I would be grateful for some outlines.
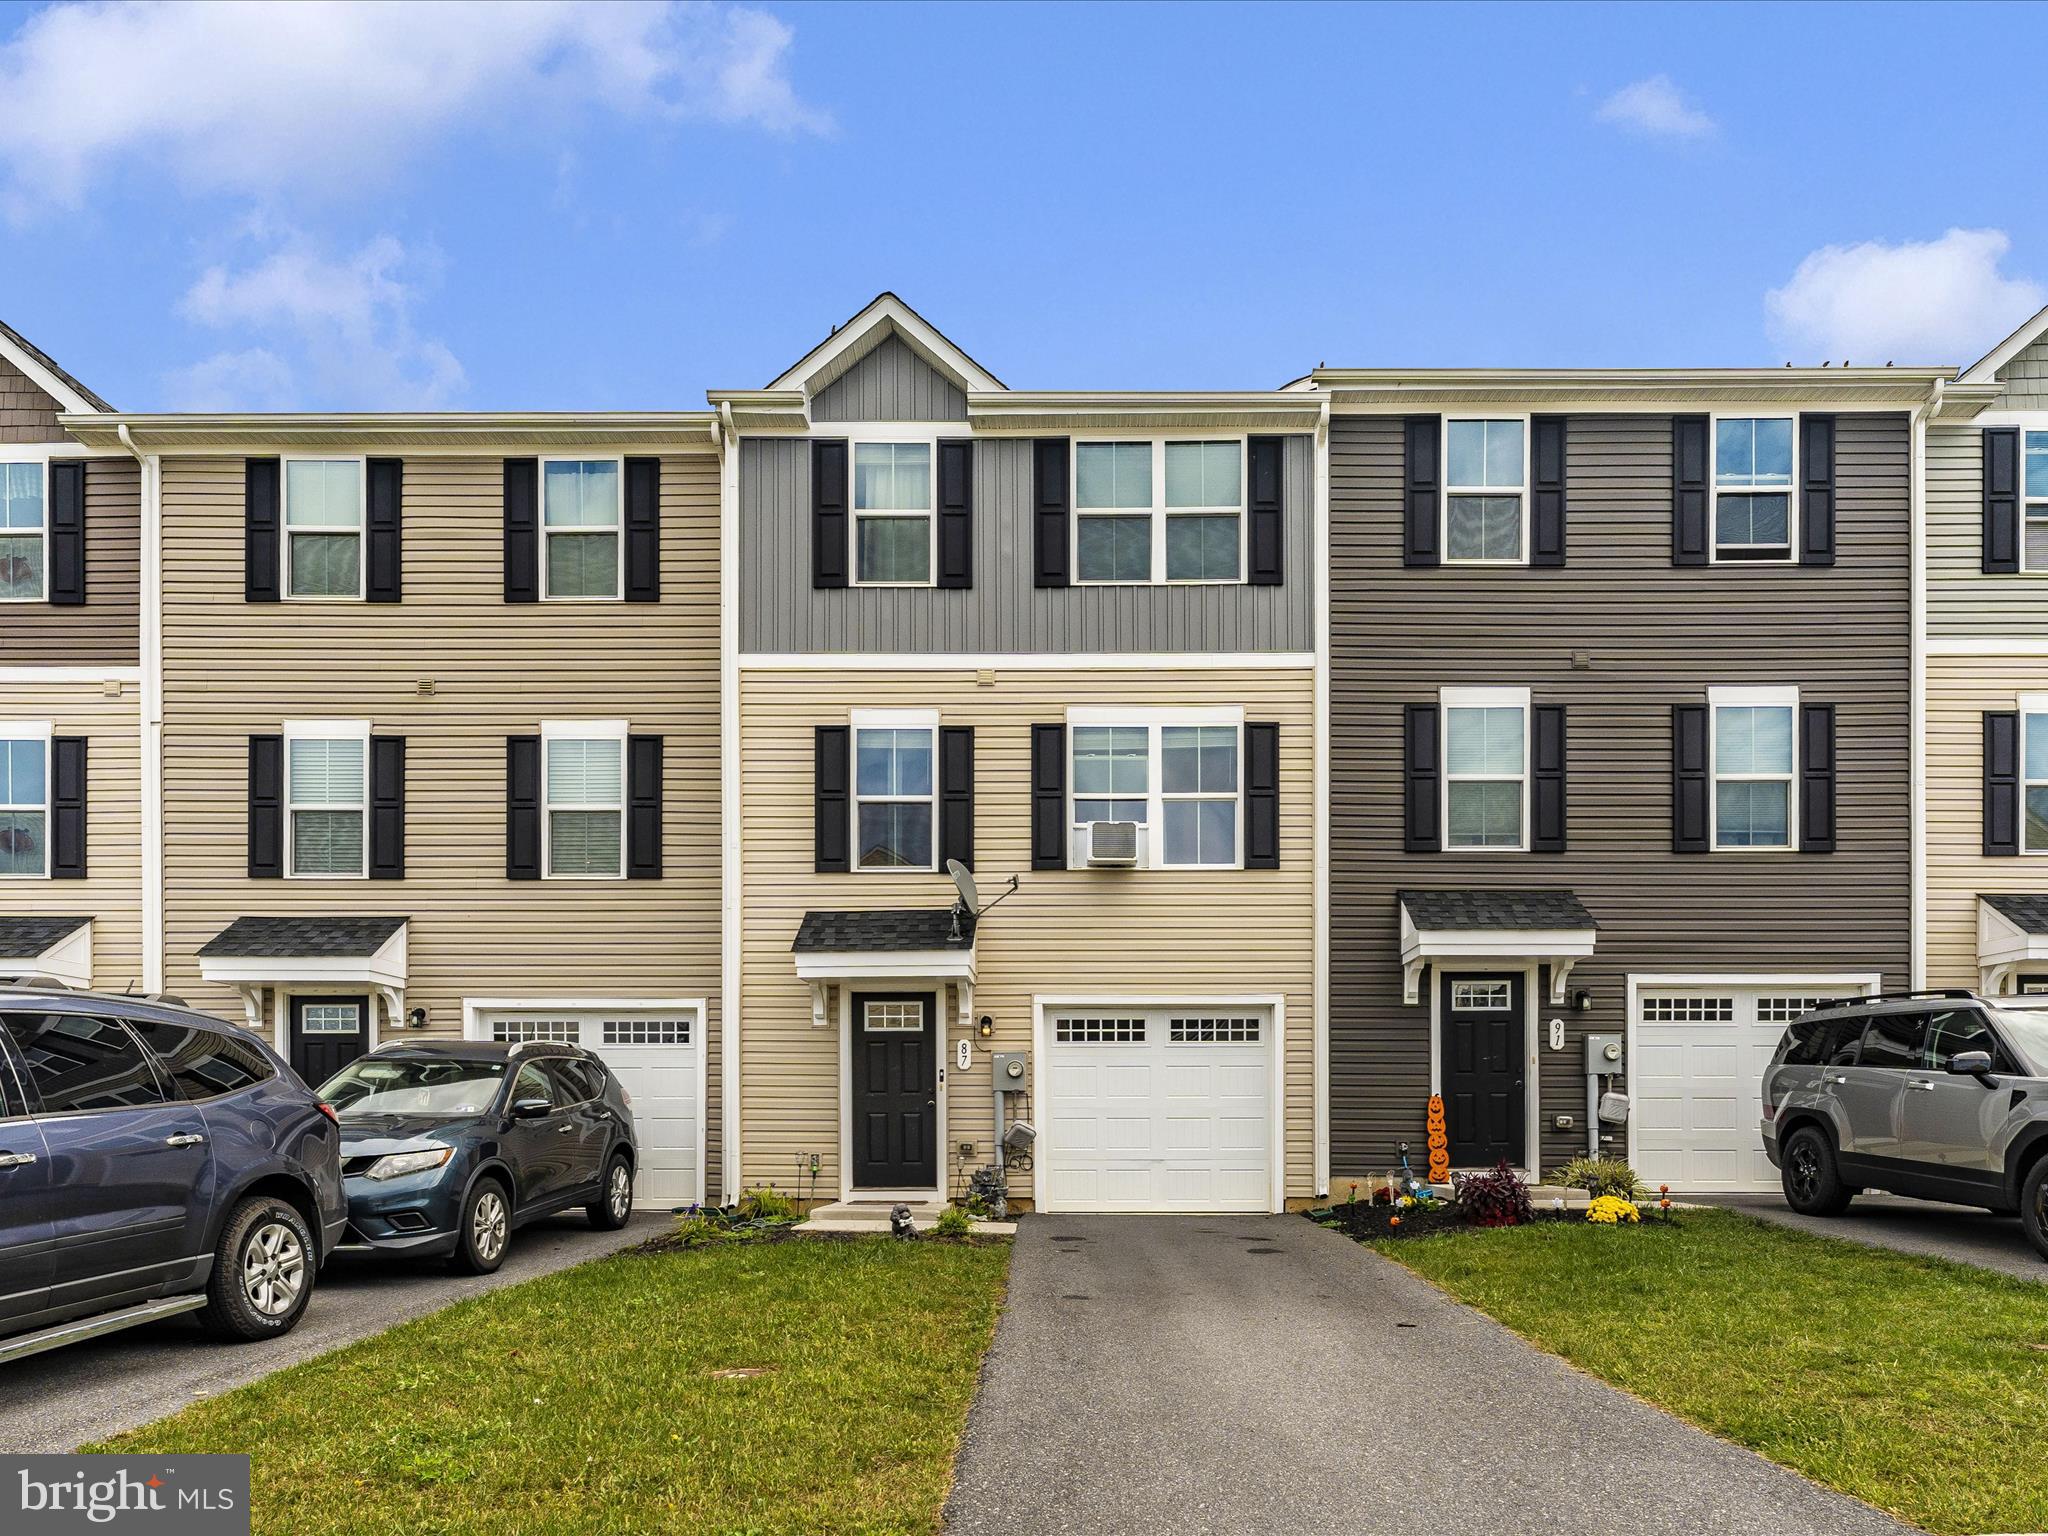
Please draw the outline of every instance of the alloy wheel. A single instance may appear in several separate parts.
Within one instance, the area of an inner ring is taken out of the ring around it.
[[[289,1313],[304,1288],[306,1278],[305,1251],[296,1233],[282,1222],[270,1221],[257,1226],[245,1244],[242,1259],[244,1293],[252,1306],[264,1316],[274,1318]]]
[[[1812,1200],[1817,1193],[1821,1179],[1820,1161],[1817,1153],[1810,1143],[1803,1142],[1791,1150],[1790,1169],[1792,1192],[1801,1201]]]
[[[507,1213],[503,1200],[495,1191],[486,1189],[478,1199],[472,1215],[471,1231],[472,1245],[477,1256],[487,1263],[495,1261],[504,1249],[508,1227]]]
[[[616,1163],[612,1168],[608,1190],[608,1203],[611,1215],[615,1220],[624,1221],[629,1214],[631,1202],[631,1178],[624,1163]]]

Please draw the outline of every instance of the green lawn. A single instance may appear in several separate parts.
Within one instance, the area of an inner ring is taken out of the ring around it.
[[[850,1532],[928,1532],[936,1528],[960,1434],[1004,1293],[1009,1247],[874,1239],[853,1242],[797,1241],[611,1257],[476,1299],[286,1371],[90,1450],[249,1452],[256,1532]],[[766,1367],[761,1375],[719,1378],[715,1371]]]
[[[2048,1531],[2048,1463],[2041,1458],[2040,1430],[2048,1421],[2048,1286],[1785,1230],[1727,1211],[1680,1212],[1678,1226],[1615,1230],[1573,1223],[1379,1243],[1378,1248],[1542,1347],[1654,1403],[1817,1480],[1939,1533]],[[1614,1446],[1617,1467],[1630,1462],[1627,1446]]]

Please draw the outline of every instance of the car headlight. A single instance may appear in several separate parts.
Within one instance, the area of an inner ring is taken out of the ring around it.
[[[366,1171],[364,1177],[374,1180],[386,1180],[426,1171],[440,1167],[450,1159],[453,1151],[452,1147],[443,1146],[426,1149],[389,1154],[381,1158]]]

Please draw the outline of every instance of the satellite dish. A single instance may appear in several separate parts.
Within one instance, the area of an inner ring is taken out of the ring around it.
[[[971,872],[959,860],[947,859],[946,871],[958,890],[960,901],[967,911],[978,915],[980,908],[977,886]]]

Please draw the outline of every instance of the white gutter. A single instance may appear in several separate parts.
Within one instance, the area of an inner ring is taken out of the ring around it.
[[[1926,475],[1926,436],[1928,413],[1940,405],[1944,387],[1938,379],[1929,399],[1914,409],[1910,418],[1909,489],[1911,594],[1910,599],[1909,811],[1910,987],[1917,990],[1926,987],[1927,892],[1926,731],[1927,582]]]
[[[738,601],[738,435],[730,402],[719,402],[717,441],[720,457],[720,727],[721,865],[721,960],[720,979],[721,1097],[721,1204],[733,1204],[740,1188],[740,1016],[742,983],[739,692],[737,615]]]
[[[164,908],[162,562],[161,460],[157,454],[144,454],[135,441],[127,422],[117,424],[117,439],[140,465],[141,538],[140,603],[140,729],[142,846],[141,851],[141,939],[144,993],[153,994],[165,990]]]
[[[1314,437],[1315,506],[1313,572],[1315,617],[1313,683],[1313,874],[1312,878],[1313,944],[1313,1174],[1315,1194],[1327,1196],[1330,1180],[1330,920],[1329,787],[1330,765],[1330,614],[1329,610],[1330,482],[1330,400],[1324,396]]]

